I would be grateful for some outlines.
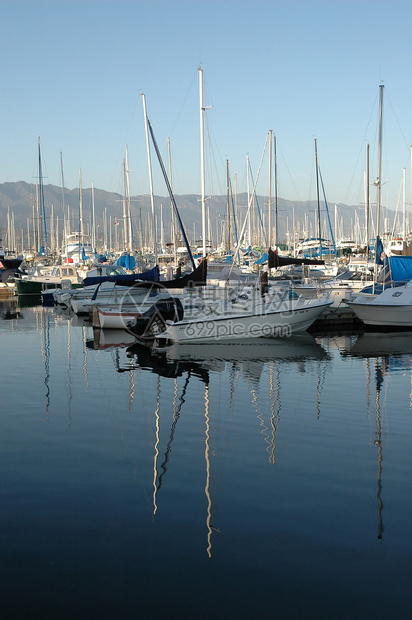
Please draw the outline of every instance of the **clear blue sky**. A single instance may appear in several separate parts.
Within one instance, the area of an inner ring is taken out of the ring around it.
[[[84,188],[92,186],[121,193],[123,189],[122,158],[128,144],[132,194],[149,193],[149,186],[141,92],[145,94],[149,118],[167,165],[167,138],[171,144],[174,193],[201,193],[198,66],[203,67],[206,114],[206,194],[225,194],[226,159],[229,163],[232,179],[236,173],[238,191],[246,191],[246,153],[256,177],[268,130],[272,129],[277,139],[278,195],[291,200],[315,199],[314,142],[317,138],[319,160],[328,202],[354,204],[363,201],[363,174],[366,158],[366,141],[371,144],[371,179],[377,176],[378,103],[379,83],[384,83],[384,129],[382,178],[390,180],[383,190],[383,203],[395,209],[404,167],[407,172],[407,196],[410,201],[410,143],[412,139],[412,85],[410,68],[412,55],[412,2],[408,1],[278,0],[163,1],[117,0],[0,0],[1,91],[0,126],[0,182],[19,181],[34,182],[37,174],[37,139],[40,135],[45,183],[61,185],[60,155],[62,151],[66,187],[77,188],[80,168]],[[152,148],[154,193],[168,195]],[[267,194],[268,166],[266,154],[257,191]]]

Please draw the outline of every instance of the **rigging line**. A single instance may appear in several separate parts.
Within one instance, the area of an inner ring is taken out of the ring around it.
[[[260,224],[263,232],[264,238],[265,247],[268,247],[268,244],[262,218],[261,210],[259,204],[258,197],[256,191],[254,193],[259,219]],[[249,161],[249,166],[250,174],[253,184],[253,175],[251,167],[250,160]]]
[[[408,149],[408,154],[410,150],[410,141],[408,142],[404,134],[398,118],[397,116],[394,108],[388,94],[386,90],[385,91],[385,96],[386,100],[388,100],[396,121],[402,137]]]
[[[206,126],[208,138],[209,149],[210,155],[209,160],[210,158],[210,168],[213,161],[215,172],[215,178],[212,174],[212,170],[210,170],[210,179],[217,178],[220,195],[224,194],[220,180],[219,170],[223,167],[223,160],[219,151],[219,155],[221,160],[221,165],[218,169],[216,159],[214,155],[214,151],[212,148],[212,142],[210,128],[209,120],[206,114]],[[214,193],[212,190],[212,194]],[[213,190],[213,185],[212,188]]]
[[[370,126],[372,117],[375,117],[375,113],[376,105],[378,98],[378,92],[375,97],[374,103],[372,107],[370,115],[364,134],[359,150],[358,154],[350,181],[348,186],[348,190],[345,199],[345,204],[348,200],[349,192],[350,192],[354,177],[357,172],[359,161],[363,152],[365,142],[367,141],[366,136]]]
[[[237,246],[238,240],[238,234],[236,216],[235,204],[233,196],[232,183],[231,179],[229,178],[230,199],[231,200],[232,212],[233,221],[234,225],[235,237],[235,243]]]
[[[188,240],[186,234],[175,200],[170,184],[160,153],[157,143],[155,139],[153,130],[150,122],[147,117],[147,122],[155,149],[164,178],[169,194],[170,199],[173,205],[179,224],[188,252],[191,263],[194,271],[195,267],[195,264]]]
[[[227,279],[229,279],[235,264],[235,261],[239,254],[240,248],[246,228],[248,222],[248,218],[253,202],[254,191],[255,192],[259,177],[268,140],[270,134],[267,134],[266,140],[262,154],[260,163],[255,183],[249,198],[248,208],[243,224],[239,238],[239,242],[236,248],[236,251],[234,255],[228,277]]]
[[[293,187],[296,193],[298,201],[301,201],[302,203],[299,192],[296,186],[293,178],[289,168],[287,164],[283,154],[281,150],[280,151],[281,157],[287,171]],[[279,149],[277,146],[277,150],[279,154]]]
[[[171,135],[172,136],[175,130],[183,110],[186,104],[190,91],[192,90],[193,84],[198,75],[198,71],[197,68],[194,74],[193,73],[193,78],[190,84],[185,96],[179,112],[174,125],[173,126],[172,130]]]
[[[326,210],[329,227],[329,229],[331,236],[333,246],[335,255],[337,258],[337,251],[333,232],[330,218],[328,206],[324,187],[323,180],[319,164],[318,166],[319,176],[320,178],[324,199]]]

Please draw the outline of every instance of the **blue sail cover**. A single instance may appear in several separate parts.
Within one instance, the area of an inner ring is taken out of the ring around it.
[[[375,260],[376,264],[380,265],[384,265],[384,261],[385,257],[383,245],[381,238],[377,235],[376,241],[376,245]]]
[[[385,263],[384,267],[385,273],[385,281],[392,281],[400,284],[412,280],[412,256],[392,256],[385,258]]]
[[[115,282],[121,279],[121,280],[125,282],[129,282],[132,286],[134,282],[140,280],[144,281],[157,282],[160,280],[160,273],[159,268],[157,265],[149,271],[138,274],[132,274],[112,276],[98,276],[86,277],[83,282],[84,286],[96,285],[106,281]]]

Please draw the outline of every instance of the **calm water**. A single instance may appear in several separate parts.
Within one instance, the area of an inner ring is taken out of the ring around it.
[[[166,352],[127,348],[127,336],[99,332],[52,309],[37,307],[15,309],[4,302],[0,305],[1,385],[1,522],[1,606],[3,618],[368,618],[412,618],[412,450],[412,334],[371,334],[314,338],[307,334],[291,339],[249,345],[176,347]]]

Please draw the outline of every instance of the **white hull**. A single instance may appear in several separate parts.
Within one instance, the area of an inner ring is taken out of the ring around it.
[[[372,305],[371,303],[349,302],[348,304],[358,318],[368,325],[400,327],[412,327],[412,306],[408,305],[400,306],[402,305],[388,305],[380,304]]]
[[[382,293],[370,299],[365,299],[359,296],[352,301],[347,303],[359,319],[368,325],[395,327],[412,327],[412,281],[405,285],[385,289]]]
[[[150,307],[149,304],[146,308],[135,308],[129,311],[116,307],[97,307],[99,325],[101,329],[120,330],[126,330],[128,322],[134,318],[141,315],[146,310]]]
[[[123,330],[127,329],[128,322],[134,318],[138,317],[151,308],[154,303],[163,299],[168,299],[172,296],[167,292],[160,292],[156,295],[145,294],[135,298],[132,303],[114,304],[102,304],[94,302],[93,308],[96,308],[98,315],[98,323],[100,328],[104,329]]]
[[[94,291],[86,295],[82,293],[78,296],[75,293],[70,299],[70,304],[71,308],[75,314],[91,314],[96,305],[102,306],[111,305],[115,306],[119,309],[128,304],[139,306],[147,299],[150,299],[150,293],[145,289],[134,289],[131,287],[120,287],[108,282],[107,290],[99,291],[94,300],[93,297],[96,287],[93,287]],[[108,286],[111,285],[111,290]]]
[[[281,308],[270,310],[257,314],[244,314],[236,313],[219,316],[206,316],[185,320],[169,325],[164,333],[158,335],[158,340],[182,343],[198,343],[218,341],[232,341],[255,338],[268,337],[282,337],[289,336],[293,333],[304,331],[309,328],[322,312],[331,305],[331,301],[323,301],[305,302],[300,298],[298,302],[294,301],[288,304],[289,308],[283,303]]]

